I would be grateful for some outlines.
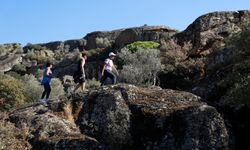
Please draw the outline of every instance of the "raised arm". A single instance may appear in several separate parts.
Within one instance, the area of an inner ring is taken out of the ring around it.
[[[46,69],[46,76],[51,77],[53,76],[50,74],[50,68],[48,66]]]

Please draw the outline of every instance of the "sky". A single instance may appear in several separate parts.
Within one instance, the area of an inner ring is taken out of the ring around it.
[[[233,11],[250,9],[250,0],[170,0],[104,0],[0,0],[0,44],[9,43],[21,43],[23,47],[28,43],[44,43],[54,41],[62,41],[72,39],[79,39],[84,37],[88,33],[95,31],[108,31],[123,28],[141,26],[145,24],[150,25],[164,25],[182,31],[198,17],[209,12],[220,11]]]

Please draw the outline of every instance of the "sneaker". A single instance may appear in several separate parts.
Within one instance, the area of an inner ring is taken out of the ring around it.
[[[50,99],[46,99],[45,101],[47,104],[51,102],[51,100]]]
[[[47,104],[46,100],[42,99],[40,101],[43,105],[47,106]]]

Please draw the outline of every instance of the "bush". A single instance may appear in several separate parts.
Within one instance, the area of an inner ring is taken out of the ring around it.
[[[9,122],[5,120],[9,120],[8,115],[7,113],[3,112],[4,113],[0,113],[0,145],[1,149],[6,149],[10,150],[17,149],[31,149],[31,146],[28,141],[30,133],[29,129],[26,124],[21,123],[20,128],[16,128],[15,125],[10,122]]]
[[[34,75],[27,75],[27,74],[23,76],[23,82],[26,83],[25,86],[24,91],[26,98],[27,101],[25,102],[32,103],[38,101],[43,91],[43,88],[40,83],[35,77]]]
[[[130,51],[134,53],[135,52],[139,49],[154,49],[158,48],[160,44],[156,42],[150,41],[139,41],[137,42],[136,42],[129,44],[126,46],[124,47],[126,48]]]
[[[42,46],[38,44],[30,44],[29,42],[26,46],[28,49],[38,51],[46,49],[45,48],[45,47]]]
[[[246,77],[242,77],[239,79],[240,81],[235,82],[231,89],[227,92],[226,97],[225,95],[222,99],[225,103],[230,104],[246,104],[250,106],[250,99],[249,101],[250,93],[250,76]]]
[[[237,49],[235,51],[234,58],[232,60],[233,62],[237,62],[243,60],[242,58],[245,58],[250,56],[250,27],[250,23],[247,23],[241,26],[241,31],[236,33],[228,39],[226,43],[228,46],[229,47],[233,47],[233,49]]]
[[[16,79],[12,77],[7,75],[1,74],[0,77],[0,97],[4,99],[4,102],[0,109],[7,109],[7,110],[24,104],[26,99],[24,93],[24,85],[21,81]]]
[[[64,88],[61,81],[59,80],[61,79],[56,78],[52,78],[51,83],[51,94],[50,98],[53,99],[55,99],[62,95],[65,95]]]
[[[124,64],[122,69],[120,72],[119,80],[122,82],[138,85],[146,84],[147,85],[154,85],[155,83],[155,79],[157,74],[161,69],[162,68],[160,59],[159,57],[160,51],[156,49],[143,49],[139,48],[136,52],[131,52],[133,51],[126,49],[128,48],[123,48],[119,54],[118,52],[118,57],[122,60]]]
[[[106,38],[101,38],[97,37],[96,40],[96,44],[98,48],[106,48],[111,46],[111,42]]]
[[[5,74],[8,75],[16,79],[21,80],[22,78],[22,76],[16,72],[10,71]]]
[[[12,71],[16,72],[20,74],[24,74],[27,70],[26,71],[26,66],[22,64],[17,64],[12,67]]]
[[[86,88],[89,89],[100,87],[100,82],[94,78],[92,79],[87,80],[86,84]]]
[[[171,40],[163,41],[161,41],[161,47],[160,47],[162,54],[164,57],[165,58],[161,61],[165,64],[176,66],[178,64],[182,61],[186,60],[188,56],[188,52],[191,48],[192,47],[191,43],[184,43],[184,45],[182,46],[178,45],[176,41],[172,39]]]
[[[54,58],[46,56],[41,55],[41,53],[44,51],[35,51],[32,49],[33,50],[29,50],[26,55],[25,58],[28,59],[37,61],[37,63],[45,63],[45,62],[53,60]]]

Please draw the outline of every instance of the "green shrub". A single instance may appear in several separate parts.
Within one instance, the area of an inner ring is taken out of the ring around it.
[[[97,37],[96,40],[96,44],[98,48],[106,48],[111,46],[111,42],[106,38],[101,38]]]
[[[46,48],[38,44],[27,44],[28,49],[37,51],[38,49],[38,51],[41,50],[45,49]]]
[[[0,77],[0,97],[4,98],[4,100],[5,100],[3,105],[0,105],[3,107],[0,109],[7,109],[7,110],[24,104],[26,99],[24,93],[24,85],[21,81],[14,78],[10,76],[1,74]]]
[[[233,53],[234,57],[232,60],[233,62],[237,62],[243,60],[242,58],[245,58],[250,56],[250,23],[247,23],[241,26],[241,31],[236,33],[227,40],[226,45],[229,47],[233,47],[234,50],[235,48],[234,55]]]
[[[143,49],[139,48],[136,52],[132,52],[126,48],[123,48],[119,54],[118,52],[118,57],[122,60],[124,64],[122,70],[120,71],[119,82],[132,83],[130,84],[141,85],[145,85],[143,84],[150,85],[155,85],[155,81],[157,73],[162,69],[162,67],[161,62],[159,57],[160,51],[157,49]]]
[[[24,92],[26,97],[27,103],[32,103],[38,101],[43,91],[43,88],[39,81],[36,79],[34,75],[27,75],[27,74],[23,76],[22,80],[25,84],[26,83],[24,88]]]
[[[21,80],[22,78],[22,76],[16,72],[10,71],[6,73],[8,75],[15,78],[16,79]]]
[[[45,63],[45,62],[53,60],[53,58],[49,57],[42,56],[40,53],[40,51],[35,51],[32,49],[33,50],[29,50],[26,55],[25,58],[28,59],[37,61],[37,63],[41,63],[39,64],[44,63]]]
[[[86,88],[89,89],[100,87],[100,82],[94,78],[92,79],[87,80],[86,84]]]
[[[52,78],[51,83],[51,94],[50,98],[53,99],[55,99],[62,95],[65,95],[64,88],[61,81],[59,80],[61,79],[56,78]]]
[[[139,42],[135,42],[127,45],[124,47],[127,48],[129,51],[134,52],[138,50],[139,48],[142,49],[154,49],[158,48],[160,44],[156,42],[150,41],[137,41]]]
[[[243,78],[242,76],[240,80],[240,81],[235,82],[234,84],[224,97],[222,99],[225,103],[230,104],[246,104],[250,106],[250,99],[249,101],[250,93],[250,76]]]
[[[17,64],[12,67],[12,71],[16,72],[20,74],[22,74],[26,72],[27,70],[26,71],[26,66],[22,64]]]

